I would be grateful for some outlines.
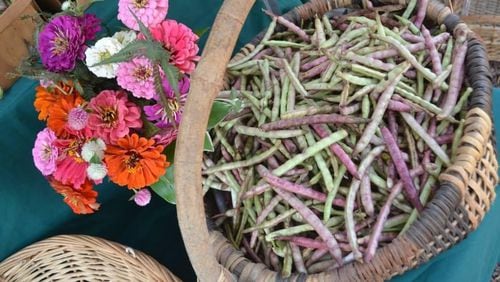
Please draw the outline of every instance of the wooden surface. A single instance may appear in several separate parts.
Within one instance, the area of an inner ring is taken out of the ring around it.
[[[6,89],[15,82],[15,79],[9,79],[6,75],[15,71],[16,68],[22,60],[28,53],[28,44],[32,44],[36,23],[28,17],[38,17],[38,7],[30,0],[16,0],[0,17],[0,87]]]

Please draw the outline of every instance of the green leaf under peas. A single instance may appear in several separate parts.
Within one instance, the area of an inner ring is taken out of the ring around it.
[[[212,106],[212,107],[207,126],[207,129],[211,129],[213,128],[220,122],[232,111],[233,107],[231,104],[224,102],[215,100]]]
[[[214,152],[214,147],[212,139],[209,133],[207,132],[205,133],[204,146],[204,151],[210,152]]]

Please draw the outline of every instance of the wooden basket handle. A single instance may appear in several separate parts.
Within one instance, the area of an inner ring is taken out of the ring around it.
[[[236,43],[244,22],[255,0],[225,0],[216,18],[201,59],[192,77],[191,87],[184,110],[184,116],[189,118],[189,122],[180,123],[175,155],[175,175],[178,222],[186,249],[193,267],[201,281],[226,281],[231,278],[231,274],[218,263],[210,242],[205,216],[204,205],[201,187],[201,168],[204,137],[212,104],[222,86],[226,67]]]

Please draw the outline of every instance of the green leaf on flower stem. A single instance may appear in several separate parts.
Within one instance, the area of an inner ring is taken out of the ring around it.
[[[157,126],[145,118],[142,118],[143,124],[144,135],[145,137],[150,138],[157,134],[160,130]]]
[[[100,158],[94,153],[94,154],[90,160],[90,162],[88,163],[95,164],[101,164],[102,162]]]
[[[174,161],[175,150],[176,146],[176,142],[173,142],[167,146],[163,152],[164,155],[166,155],[167,159],[168,162],[173,163]]]
[[[205,133],[204,146],[204,151],[210,152],[214,152],[214,147],[212,139],[209,133],[207,132]]]
[[[161,66],[168,81],[176,96],[178,103],[180,100],[180,95],[178,85],[180,73],[178,69],[174,66],[169,63],[169,57],[161,57],[160,62]]]
[[[167,114],[168,118],[173,121],[173,115],[172,111],[168,105],[168,103],[162,83],[162,79],[161,79],[159,67],[155,65],[153,69],[153,73],[155,90],[157,94],[160,98],[160,103]]]
[[[206,27],[204,28],[198,29],[193,32],[200,38],[210,30],[210,27]]]
[[[150,44],[146,41],[142,40],[135,40],[126,46],[117,53],[101,61],[100,62],[88,67],[93,67],[115,63],[118,63],[131,60],[133,58],[138,56],[138,54],[147,53],[143,50],[147,50]]]
[[[130,8],[129,10],[130,12],[133,16],[137,22],[139,26],[140,31],[145,37],[148,41],[152,41],[153,39],[152,35],[150,31],[144,24],[136,15]]]
[[[97,2],[102,2],[105,0],[96,0],[84,1],[83,5],[80,0],[77,0],[77,6],[75,11],[76,13],[76,15],[82,15],[84,12],[86,10],[93,4]]]
[[[215,100],[213,104],[209,118],[207,129],[211,129],[213,128],[220,122],[230,113],[233,108],[234,107],[230,104],[225,102]]]
[[[174,184],[174,167],[175,166],[171,165],[167,168],[166,174],[161,177],[160,177],[159,181],[154,184],[150,186],[154,192],[162,198],[169,203],[174,204],[176,204],[176,198]]]

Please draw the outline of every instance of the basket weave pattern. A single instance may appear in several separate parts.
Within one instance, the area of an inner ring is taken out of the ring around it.
[[[292,281],[382,281],[417,266],[462,240],[478,226],[495,197],[495,187],[498,180],[497,171],[498,167],[492,134],[491,105],[492,81],[485,48],[481,41],[471,32],[468,41],[468,53],[466,59],[466,77],[474,91],[470,99],[464,134],[452,164],[440,177],[440,187],[419,217],[405,234],[396,238],[393,242],[378,250],[373,260],[369,263],[353,262],[333,271],[310,275],[294,274],[288,279]],[[202,145],[198,151],[193,150],[193,144],[202,144],[204,130],[189,123],[182,123],[180,129],[175,160],[176,164],[177,206],[180,226],[186,246],[195,270],[201,279],[225,281],[235,280],[242,281],[280,281],[279,274],[268,269],[265,265],[253,263],[231,245],[223,235],[217,231],[208,231],[206,226],[193,226],[190,222],[206,218],[205,211],[192,206],[202,200],[200,181]],[[219,89],[211,89],[209,97],[204,86],[229,84],[223,78],[224,68],[210,68],[206,66],[199,66],[193,77],[191,90],[184,113],[185,120],[197,120],[203,123],[207,118],[209,108]],[[355,7],[361,3],[348,0],[313,0],[284,15],[288,20],[298,23],[336,8]],[[451,33],[458,24],[462,24],[459,17],[451,13],[451,10],[440,2],[433,0],[428,5],[427,17],[438,24],[444,24]],[[215,60],[224,47],[229,55],[233,45],[224,45],[209,39],[201,63]],[[238,31],[241,26],[232,27],[225,23],[223,18],[218,18],[215,23],[221,24],[211,32],[214,37]],[[262,34],[245,47],[234,59],[252,51],[261,38]],[[383,0],[389,4],[407,4],[408,0]],[[212,243],[212,249],[203,247],[208,238]],[[234,8],[239,1],[225,1]],[[245,9],[236,9],[240,13]],[[221,59],[224,64],[228,62]]]
[[[500,61],[500,0],[499,2],[499,10],[496,15],[484,15],[476,14],[464,17],[464,20],[473,31],[480,36],[483,42],[487,49],[488,55],[490,60],[495,61]]]
[[[50,238],[27,247],[0,263],[0,281],[17,281],[21,282],[28,281],[155,281],[176,282],[180,280],[152,258],[141,252],[110,241],[89,236],[77,235],[63,235]]]

